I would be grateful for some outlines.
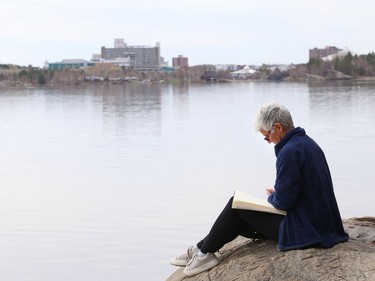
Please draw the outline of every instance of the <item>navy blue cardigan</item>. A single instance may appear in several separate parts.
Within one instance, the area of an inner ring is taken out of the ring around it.
[[[344,231],[341,218],[334,193],[332,181],[328,165],[325,156],[323,152],[316,142],[306,135],[305,130],[299,127],[289,131],[281,141],[275,145],[276,163],[276,171],[275,192],[268,197],[268,201],[275,207],[287,211],[287,215],[280,224],[278,240],[278,244],[279,250],[284,251],[296,249],[301,249],[314,246],[328,248],[333,246],[338,243],[348,241],[348,236]]]

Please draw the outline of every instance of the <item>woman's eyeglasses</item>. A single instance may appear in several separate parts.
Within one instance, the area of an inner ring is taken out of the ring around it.
[[[266,140],[268,143],[270,141],[269,137],[271,133],[274,133],[274,124],[271,128],[270,132],[269,130],[268,133],[265,135],[264,140]]]

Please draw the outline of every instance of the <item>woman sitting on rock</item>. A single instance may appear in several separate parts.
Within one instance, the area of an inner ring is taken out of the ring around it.
[[[260,132],[268,143],[274,143],[276,158],[276,177],[274,188],[266,189],[268,200],[275,208],[287,211],[287,216],[262,212],[237,209],[232,209],[232,197],[215,222],[207,236],[194,246],[189,247],[185,253],[171,260],[171,264],[178,266],[186,266],[184,272],[187,276],[192,276],[216,266],[220,261],[214,253],[227,243],[233,240],[239,235],[251,238],[263,238],[277,240],[279,251],[283,251],[313,247],[330,248],[337,244],[348,240],[348,235],[345,233],[334,193],[332,181],[328,165],[324,154],[318,144],[307,135],[304,129],[299,127],[295,128],[290,112],[283,105],[272,103],[262,107],[257,115],[255,123],[255,129]]]

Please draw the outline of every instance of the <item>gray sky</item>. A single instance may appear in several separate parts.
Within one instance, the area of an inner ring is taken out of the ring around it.
[[[258,65],[264,63],[306,63],[308,59],[308,49],[316,47],[321,48],[331,45],[341,48],[347,48],[355,54],[365,54],[375,51],[375,0],[316,0],[312,1],[290,0],[218,0],[214,1],[192,0],[185,1],[181,0],[104,0],[0,0],[0,64],[10,63],[24,65],[42,66],[45,60],[52,62],[76,58],[90,60],[93,53],[99,53],[102,46],[113,47],[114,38],[124,38],[127,45],[145,45],[154,46],[157,41],[161,43],[161,55],[171,64],[172,58],[181,55],[188,57],[190,65],[205,64],[243,64]]]

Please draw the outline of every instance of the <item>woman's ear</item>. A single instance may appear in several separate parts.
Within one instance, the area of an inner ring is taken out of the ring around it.
[[[274,128],[278,130],[280,133],[283,132],[284,128],[283,128],[282,124],[278,123],[275,123],[274,126]]]

